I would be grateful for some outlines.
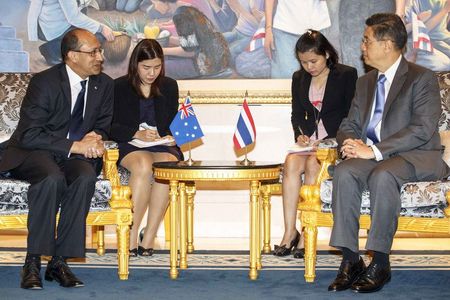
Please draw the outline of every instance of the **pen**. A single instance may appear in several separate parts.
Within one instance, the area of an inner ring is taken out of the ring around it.
[[[298,125],[298,127],[300,134],[302,137],[301,138],[302,142],[306,144],[305,140],[304,140],[303,136],[305,136],[303,130],[302,130],[300,125]]]

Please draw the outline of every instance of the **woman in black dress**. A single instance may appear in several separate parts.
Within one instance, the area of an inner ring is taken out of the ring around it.
[[[163,50],[157,41],[152,39],[145,39],[137,44],[131,55],[127,75],[115,80],[115,97],[113,121],[111,129],[111,138],[119,143],[119,164],[131,172],[129,183],[132,192],[132,198],[134,205],[133,222],[130,233],[130,256],[149,256],[153,254],[154,242],[157,230],[168,205],[168,192],[169,188],[167,184],[154,181],[152,167],[153,162],[166,161],[174,161],[183,159],[182,153],[175,143],[144,148],[139,148],[127,143],[135,138],[144,141],[154,141],[163,137],[171,136],[169,125],[177,113],[179,96],[177,82],[173,79],[164,76],[164,61]],[[147,223],[142,242],[138,245],[139,226],[148,208],[148,214]]]
[[[297,40],[295,52],[302,69],[293,73],[291,90],[292,94],[292,108],[291,121],[294,133],[295,142],[301,146],[305,146],[322,139],[335,137],[342,119],[347,116],[354,93],[357,76],[357,72],[355,68],[338,63],[338,56],[336,50],[320,32],[313,30],[309,30]],[[300,178],[304,174],[304,184],[314,184],[320,168],[316,156],[305,153],[294,153],[287,156],[284,163],[282,187],[284,220],[285,230],[280,246],[275,246],[274,255],[279,256],[291,255],[292,249],[294,258],[303,258],[303,240],[300,233],[296,229],[296,220],[299,192],[302,182]]]

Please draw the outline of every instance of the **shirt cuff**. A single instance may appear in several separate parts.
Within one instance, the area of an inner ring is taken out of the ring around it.
[[[377,161],[382,161],[383,159],[383,157],[381,153],[378,148],[374,145],[370,145],[370,148],[371,146],[373,152],[374,152],[376,162]]]

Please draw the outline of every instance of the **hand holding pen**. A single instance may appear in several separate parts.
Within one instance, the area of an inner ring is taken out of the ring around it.
[[[304,134],[304,133],[300,126],[298,126],[298,127],[300,134],[297,138],[297,143],[302,146],[309,145],[310,140],[308,136]]]

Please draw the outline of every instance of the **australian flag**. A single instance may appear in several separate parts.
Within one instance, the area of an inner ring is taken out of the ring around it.
[[[184,103],[182,103],[175,117],[170,125],[170,129],[175,140],[177,145],[180,146],[186,143],[194,141],[200,138],[204,135],[201,129],[196,116],[193,109],[189,96],[186,98]]]
[[[256,131],[255,124],[248,106],[246,99],[244,99],[242,109],[238,121],[236,130],[233,137],[234,146],[238,149],[240,149],[255,142],[256,135]]]

